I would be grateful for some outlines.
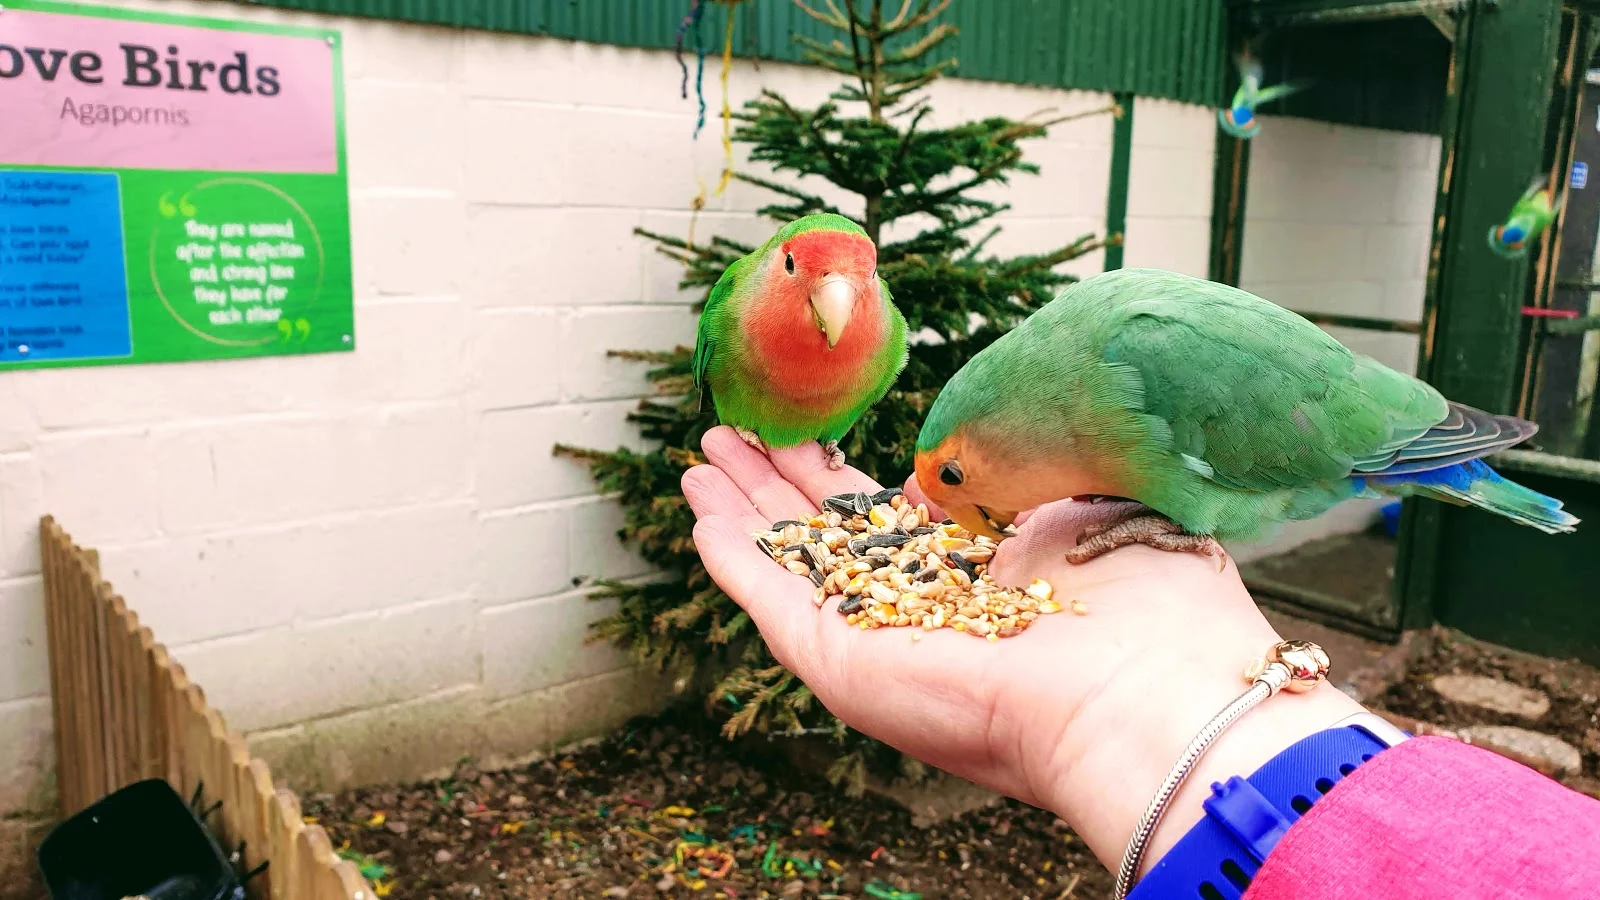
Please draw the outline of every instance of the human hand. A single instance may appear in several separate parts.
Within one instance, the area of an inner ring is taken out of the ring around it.
[[[760,454],[725,426],[709,431],[701,443],[709,463],[684,474],[683,489],[698,518],[694,539],[711,576],[750,615],[778,660],[803,680],[821,702],[847,724],[922,761],[1061,815],[1108,866],[1115,867],[1141,813],[1184,747],[1210,718],[1246,688],[1240,670],[1280,638],[1256,609],[1231,563],[1220,575],[1212,558],[1133,546],[1080,566],[1067,565],[1062,555],[1086,526],[1126,511],[1126,504],[1059,502],[1038,508],[998,550],[989,571],[1003,584],[1026,585],[1036,576],[1051,582],[1063,607],[1080,600],[1089,613],[1042,616],[1023,634],[997,642],[982,641],[945,629],[856,629],[830,606],[814,607],[812,582],[776,565],[756,547],[750,535],[777,520],[810,517],[824,496],[882,488],[853,467],[830,471],[820,447],[812,444]],[[1283,694],[1242,718],[1219,739],[1175,799],[1146,858],[1153,862],[1199,817],[1209,782],[1250,772],[1293,742],[1361,709],[1355,702],[1326,684],[1304,695]],[[905,490],[914,501],[927,502],[912,478]]]

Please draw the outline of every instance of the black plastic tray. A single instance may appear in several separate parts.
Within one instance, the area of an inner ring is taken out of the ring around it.
[[[165,780],[151,779],[132,784],[105,797],[54,828],[38,848],[38,862],[52,900],[119,900],[140,896],[153,900],[241,900],[245,896],[237,875],[219,845],[197,816]]]

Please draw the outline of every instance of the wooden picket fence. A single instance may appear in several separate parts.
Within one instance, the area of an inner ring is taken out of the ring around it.
[[[201,788],[206,807],[220,800],[221,808],[207,819],[230,853],[244,843],[243,865],[251,867],[270,861],[267,871],[249,883],[251,896],[281,900],[368,900],[376,895],[352,862],[339,859],[322,827],[304,822],[298,798],[291,790],[275,790],[267,765],[250,757],[241,734],[228,728],[221,715],[207,704],[203,692],[101,576],[96,551],[78,547],[50,516],[40,523],[55,724],[60,814],[66,818],[121,787],[150,777],[164,778],[186,799]]]

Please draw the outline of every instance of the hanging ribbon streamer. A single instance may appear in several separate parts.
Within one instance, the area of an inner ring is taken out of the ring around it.
[[[722,67],[720,76],[722,96],[721,116],[722,122],[722,136],[721,141],[725,158],[723,171],[715,193],[719,196],[723,194],[733,174],[733,156],[731,142],[731,109],[729,89],[729,78],[731,71],[734,34],[735,3],[728,4]]]
[[[692,27],[696,28],[698,35],[698,24],[703,14],[703,0],[692,0],[690,11],[679,24],[676,35],[675,44],[675,56],[681,71],[680,96],[687,100],[688,69],[683,59],[683,45],[686,32]]]
[[[696,140],[705,123],[706,105],[703,89],[704,63],[707,53],[703,38],[701,25],[703,20],[704,0],[694,0],[694,47],[697,58],[697,67],[695,87],[698,103],[698,116],[694,133]]]
[[[725,162],[714,195],[719,197],[724,193],[734,174],[734,159],[731,140],[731,104],[729,82],[731,74],[735,28],[735,8],[745,0],[715,0],[727,6],[720,78],[721,92],[722,148]],[[703,89],[704,64],[707,53],[701,30],[707,0],[692,0],[690,10],[679,25],[675,47],[682,78],[680,93],[687,100],[688,70],[682,54],[685,35],[693,29],[693,46],[697,56],[695,87],[699,106],[694,135],[696,141],[705,124],[706,106]],[[707,201],[705,180],[697,175],[698,191],[689,204],[692,212],[687,242],[692,248],[696,222]]]

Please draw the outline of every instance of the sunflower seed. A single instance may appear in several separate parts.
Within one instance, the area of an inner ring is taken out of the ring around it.
[[[849,550],[859,556],[864,555],[870,548],[900,548],[910,541],[909,536],[892,534],[876,534],[850,541],[847,545]]]
[[[978,574],[973,564],[966,560],[962,554],[958,552],[950,552],[947,557],[950,562],[962,571],[971,579],[977,579]]]
[[[871,505],[890,504],[895,497],[904,495],[902,488],[889,488],[872,495],[869,497]]]
[[[874,504],[871,496],[859,492],[832,496],[823,500],[823,507],[827,510],[836,512],[843,516],[865,516],[870,512]]]

